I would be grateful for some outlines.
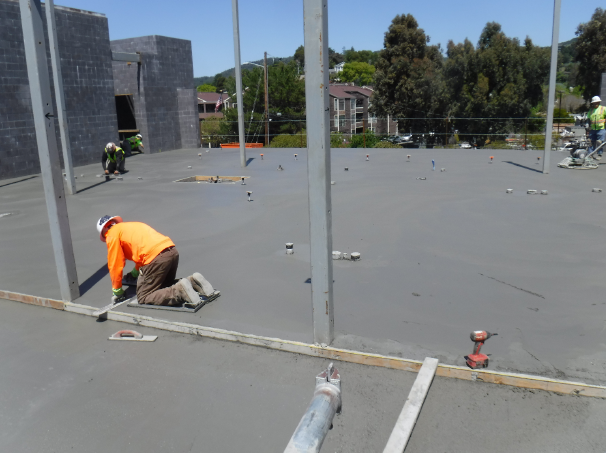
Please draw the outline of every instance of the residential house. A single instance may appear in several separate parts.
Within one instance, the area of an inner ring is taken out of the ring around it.
[[[346,135],[361,134],[365,129],[381,135],[398,135],[397,122],[388,116],[387,118],[378,118],[374,115],[368,113],[372,103],[372,96],[374,92],[371,87],[364,86],[362,87],[356,86],[352,83],[346,83],[342,84],[330,84],[329,88],[330,102],[330,106],[331,132],[340,132]]]
[[[341,62],[341,63],[336,64],[333,69],[329,69],[329,74],[335,74],[343,71],[344,65],[346,64],[345,62]]]
[[[217,103],[221,95],[220,93],[210,92],[197,92],[199,120],[203,120],[210,117],[214,117],[223,118],[224,114],[222,112],[223,108],[235,107],[236,103],[231,103],[230,97],[227,93],[223,93],[221,99],[222,99],[222,103],[218,110],[215,111]]]

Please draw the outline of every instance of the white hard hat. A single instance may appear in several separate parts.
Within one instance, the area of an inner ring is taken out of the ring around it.
[[[111,216],[105,215],[98,220],[97,225],[97,231],[99,232],[101,241],[106,242],[105,236],[107,232],[107,227],[111,224],[120,223],[124,222],[120,216]]]
[[[107,142],[106,149],[111,150],[115,150],[116,146],[113,142],[109,142],[108,144]]]
[[[594,96],[591,100],[592,105],[594,103],[600,103],[601,101],[600,97],[598,96]]]
[[[141,134],[137,134],[136,137],[140,139],[142,139],[142,135]]]

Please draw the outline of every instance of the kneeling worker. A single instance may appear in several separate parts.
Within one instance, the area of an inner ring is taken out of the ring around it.
[[[199,295],[212,295],[215,289],[199,272],[175,282],[179,258],[179,253],[171,239],[159,233],[146,224],[138,222],[123,222],[120,216],[105,216],[98,220],[97,227],[101,241],[106,242],[108,251],[108,264],[113,290],[113,302],[119,302],[125,299],[125,293],[122,287],[124,266],[127,259],[135,263],[135,268],[123,278],[128,281],[136,282],[137,287],[136,291],[139,304],[179,306],[185,303],[197,305],[200,301]]]
[[[102,163],[105,174],[108,175],[111,171],[116,175],[120,174],[125,172],[125,157],[124,152],[122,148],[116,147],[115,143],[109,142],[106,146],[103,152],[102,157]]]
[[[135,151],[139,151],[142,152],[141,150],[145,148],[142,142],[142,135],[140,134],[136,134],[138,135],[126,139],[129,143],[131,147],[131,150]]]

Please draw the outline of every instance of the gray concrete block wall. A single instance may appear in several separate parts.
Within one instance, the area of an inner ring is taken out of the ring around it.
[[[192,88],[193,82],[193,65],[190,41],[154,35],[150,36],[111,41],[112,51],[121,52],[142,52],[142,65],[129,65],[125,62],[113,62],[115,94],[133,94],[137,125],[144,137],[145,151],[152,153],[200,146],[199,125],[196,94]]]
[[[56,6],[56,18],[68,122],[70,130],[70,141],[74,165],[85,165],[98,160],[100,151],[105,143],[118,138],[113,88],[113,79],[107,18],[99,14]],[[31,103],[19,6],[18,2],[13,0],[0,0],[0,138],[4,144],[0,149],[0,179],[34,174],[40,171],[39,161]],[[48,41],[47,37],[48,70],[51,80],[51,89],[54,103],[54,91]],[[58,146],[60,150],[60,134],[57,126]]]

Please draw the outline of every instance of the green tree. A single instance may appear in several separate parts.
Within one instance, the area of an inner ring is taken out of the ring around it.
[[[216,92],[222,92],[226,87],[226,81],[227,81],[226,77],[221,74],[216,74],[214,78],[214,80],[213,85],[216,86]]]
[[[351,49],[343,51],[344,61],[348,63],[359,62],[368,63],[366,64],[375,65],[379,57],[379,53],[369,50],[364,50],[356,51],[353,46]]]
[[[304,45],[300,45],[296,50],[294,54],[294,60],[301,66],[299,67],[304,67],[305,63]]]
[[[353,62],[344,64],[343,71],[339,75],[340,79],[347,82],[354,82],[358,85],[369,85],[373,82],[373,78],[375,71],[375,67],[367,63],[361,62]]]
[[[328,49],[329,59],[329,68],[334,68],[336,64],[338,64],[344,61],[344,56],[340,53],[337,52],[333,49],[329,47]]]
[[[606,72],[606,11],[601,8],[597,8],[588,23],[583,23],[578,26],[576,33],[578,39],[575,46],[575,59],[579,64],[578,71],[576,78],[577,83],[583,86],[583,95],[586,101],[599,93],[601,74]]]
[[[444,66],[444,75],[449,101],[448,116],[475,118],[468,120],[456,120],[453,127],[461,131],[495,139],[494,134],[513,132],[524,126],[521,119],[530,115],[532,108],[543,100],[543,85],[546,81],[549,69],[549,50],[536,47],[528,37],[522,46],[516,38],[509,38],[503,33],[500,24],[493,22],[487,24],[482,32],[477,47],[468,40],[456,45],[450,40],[447,46],[447,59]],[[502,118],[521,118],[516,121]]]
[[[434,128],[441,123],[433,118],[443,115],[446,102],[444,84],[441,71],[443,58],[439,46],[428,46],[429,39],[411,14],[395,16],[384,38],[384,48],[380,51],[376,65],[375,82],[372,110],[381,118],[389,114],[397,118],[400,130],[425,130]]]
[[[217,87],[214,86],[209,84],[202,84],[204,85],[199,85],[197,88],[197,92],[201,92],[212,93],[216,92],[217,88]]]
[[[228,129],[224,118],[210,117],[200,122],[200,131],[202,144],[210,144],[216,147],[227,138],[223,136]]]

